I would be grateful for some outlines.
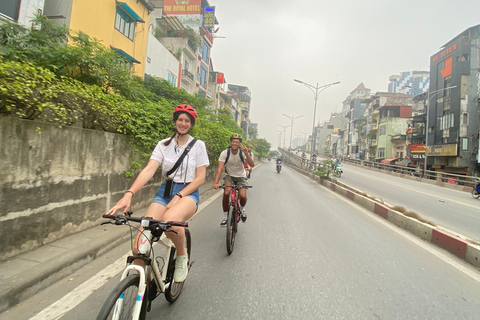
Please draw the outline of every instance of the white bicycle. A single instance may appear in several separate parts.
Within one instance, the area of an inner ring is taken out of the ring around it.
[[[173,277],[175,266],[176,250],[172,242],[165,236],[164,232],[175,232],[169,228],[175,226],[185,227],[185,245],[188,256],[188,268],[191,267],[190,257],[191,253],[191,237],[187,222],[161,221],[145,217],[131,217],[132,212],[128,212],[125,216],[119,215],[103,216],[116,221],[101,224],[129,225],[129,221],[138,222],[144,228],[138,243],[138,254],[127,257],[127,265],[122,274],[121,280],[108,297],[98,315],[96,320],[113,319],[145,319],[147,313],[151,308],[151,303],[159,294],[164,293],[167,300],[172,303],[178,298],[185,282],[177,283],[173,281]],[[153,245],[156,241],[167,253],[163,256],[155,256]],[[133,264],[133,260],[143,260],[145,267]]]

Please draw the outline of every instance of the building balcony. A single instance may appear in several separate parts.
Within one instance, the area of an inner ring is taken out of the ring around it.
[[[182,77],[185,77],[189,79],[193,82],[194,80],[194,75],[190,72],[189,71],[184,69],[183,71],[182,69]]]
[[[370,140],[370,146],[374,147],[378,145],[378,143],[376,139],[372,139],[374,140]]]

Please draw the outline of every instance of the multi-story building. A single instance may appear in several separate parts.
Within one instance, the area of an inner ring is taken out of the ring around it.
[[[2,19],[13,21],[17,22],[17,23],[26,27],[31,27],[31,21],[36,14],[43,14],[45,0],[0,0],[0,24]]]
[[[240,119],[237,118],[237,122],[245,132],[246,136],[246,139],[248,139],[248,130],[250,123],[250,113],[251,93],[248,87],[238,85],[228,84],[228,93],[234,97],[236,97],[238,102],[238,107],[237,112],[239,112]]]
[[[409,122],[412,115],[412,106],[399,103],[386,103],[378,108],[379,114],[377,139],[378,140],[376,161],[382,160],[382,163],[387,163],[388,159],[402,159],[407,155],[406,138],[406,134]]]
[[[480,57],[479,53],[480,43],[480,24],[464,31],[443,45],[440,51],[434,54],[430,59],[430,90],[428,95],[427,165],[427,169],[457,174],[475,175],[478,169],[479,131],[478,113],[480,85]]]
[[[342,149],[339,153],[347,156],[354,157],[359,153],[359,143],[358,122],[361,121],[365,111],[365,106],[362,102],[364,99],[370,96],[371,89],[366,88],[364,84],[360,83],[349,95],[343,102],[343,107],[342,111],[344,116],[347,120],[345,128],[339,131],[339,142],[337,142],[337,150],[339,145],[339,144],[343,145]]]
[[[72,30],[81,32],[99,40],[106,46],[110,47],[132,63],[132,71],[137,75],[143,78],[145,66],[145,55],[147,46],[149,19],[149,14],[153,9],[149,1],[143,0],[105,1],[91,0],[45,0],[44,14],[50,19],[60,24],[64,24]]]
[[[405,72],[401,72],[400,75],[394,75],[390,76],[389,80],[390,82],[388,86],[388,92],[393,93],[405,93],[413,96],[428,90],[429,86],[429,71],[407,71]]]

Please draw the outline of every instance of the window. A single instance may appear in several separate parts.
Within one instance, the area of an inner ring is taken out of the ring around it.
[[[468,150],[468,145],[469,139],[464,137],[463,139],[462,137],[462,150],[464,151]]]
[[[455,114],[451,113],[449,114],[448,114],[438,118],[439,125],[439,129],[441,130],[445,130],[449,128],[454,126],[454,115]]]
[[[204,40],[201,49],[199,50],[202,56],[202,60],[208,63],[209,61],[210,48],[206,42]]]
[[[118,7],[117,6],[115,25],[115,29],[116,29],[128,38],[133,41],[134,37],[136,21],[126,14],[123,10]]]
[[[379,135],[385,135],[386,133],[386,125],[383,125],[379,127]]]
[[[15,20],[19,19],[18,18],[19,8],[20,4],[20,0],[4,0],[0,1],[0,13],[1,13]]]
[[[468,125],[468,112],[467,114],[466,112],[462,114],[462,125]]]
[[[207,86],[207,77],[208,71],[206,67],[202,64],[200,68],[200,85],[204,88],[208,87]]]
[[[385,158],[385,148],[379,148],[378,151],[378,158]]]
[[[167,79],[170,84],[174,87],[177,87],[177,77],[173,74],[170,72],[168,72],[168,79]]]

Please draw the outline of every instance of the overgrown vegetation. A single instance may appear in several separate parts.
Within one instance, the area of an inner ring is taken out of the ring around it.
[[[322,178],[328,178],[332,169],[332,167],[334,163],[331,159],[327,159],[323,160],[318,161],[318,165],[315,174],[321,177]]]
[[[141,165],[159,140],[173,134],[172,111],[176,105],[186,103],[195,106],[199,117],[196,125],[192,130],[192,135],[206,142],[208,154],[213,164],[229,143],[229,136],[234,132],[244,135],[243,130],[236,125],[229,114],[220,113],[216,114],[206,108],[211,102],[198,94],[194,96],[171,86],[167,80],[151,77],[143,79],[131,75],[131,66],[119,55],[96,40],[81,33],[72,33],[66,27],[55,25],[43,16],[36,16],[34,29],[28,30],[16,24],[8,23],[0,26],[0,115],[24,119],[45,121],[61,126],[80,125],[85,128],[124,134],[131,136],[141,156],[134,166]],[[252,144],[260,154],[269,152],[264,150],[268,145],[253,139]]]

